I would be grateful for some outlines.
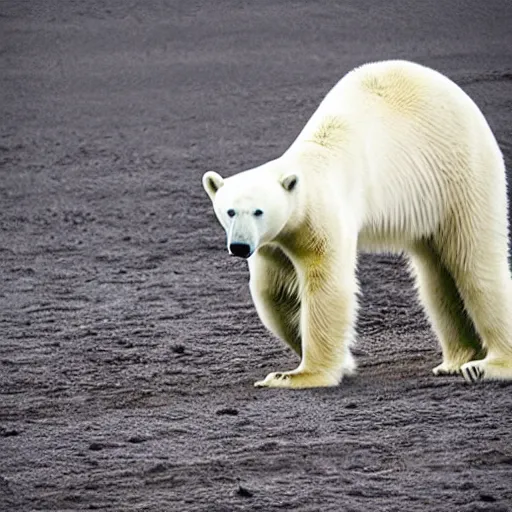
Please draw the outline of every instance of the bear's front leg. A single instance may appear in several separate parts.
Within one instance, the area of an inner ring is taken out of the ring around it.
[[[344,375],[351,374],[355,369],[355,364],[349,349],[350,343],[353,338],[357,307],[357,282],[355,274],[355,256],[353,260],[329,258],[328,262],[323,261],[299,267],[302,282],[301,313],[302,359],[300,365],[293,371],[271,373],[263,380],[255,383],[255,387],[303,388],[337,386]]]
[[[268,245],[261,248],[249,259],[250,279],[250,289],[254,304],[262,323],[273,333],[284,341],[301,357],[302,352],[299,319],[300,319],[300,302],[298,276],[293,264],[280,248],[276,246]]]

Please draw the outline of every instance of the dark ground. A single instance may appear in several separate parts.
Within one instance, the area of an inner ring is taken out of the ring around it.
[[[165,2],[167,1],[0,1],[0,206],[0,510],[229,511],[233,510],[502,512],[512,510],[512,386],[501,383],[468,386],[459,378],[433,378],[431,368],[440,362],[439,348],[417,303],[402,260],[386,256],[363,256],[360,271],[364,294],[357,349],[360,373],[337,388],[297,392],[253,389],[252,383],[272,370],[293,368],[294,355],[263,329],[250,302],[246,264],[229,258],[200,179],[206,169],[229,175],[276,157],[287,148],[325,94],[344,73],[367,60],[402,57],[432,66],[459,82],[484,111],[512,168],[512,4],[508,1],[351,1]]]

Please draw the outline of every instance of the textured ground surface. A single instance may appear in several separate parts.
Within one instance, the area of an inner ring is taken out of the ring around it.
[[[336,389],[293,392],[254,390],[251,384],[271,371],[295,366],[294,356],[262,328],[249,298],[246,264],[230,258],[199,179],[206,169],[232,174],[279,155],[291,142],[328,89],[353,66],[373,59],[403,57],[436,67],[463,85],[485,113],[512,168],[512,6],[509,1],[299,1],[217,2],[11,0],[0,5],[0,510],[98,510],[229,511],[234,510],[503,512],[512,510],[512,385],[494,383],[470,387],[457,378],[433,378],[430,369],[440,361],[440,352],[416,301],[401,258],[363,256],[359,271],[364,293],[357,349],[360,374]]]

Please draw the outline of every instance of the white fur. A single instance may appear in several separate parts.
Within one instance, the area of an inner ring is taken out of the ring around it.
[[[255,385],[274,387],[307,387],[336,385],[356,368],[349,347],[354,336],[358,286],[355,273],[358,250],[407,252],[417,279],[418,291],[441,345],[444,362],[433,370],[436,375],[461,372],[468,381],[487,379],[512,379],[512,288],[508,259],[508,230],[506,185],[503,158],[486,120],[472,100],[448,78],[426,67],[403,61],[388,61],[364,65],[347,74],[327,95],[290,148],[279,159],[224,180],[215,173],[206,173],[203,182],[230,243],[241,241],[252,248],[249,260],[251,294],[260,318],[271,331],[291,345],[302,357],[300,365],[294,371],[274,373]],[[233,219],[226,215],[228,209],[236,210]],[[257,218],[253,213],[258,209],[264,213]]]

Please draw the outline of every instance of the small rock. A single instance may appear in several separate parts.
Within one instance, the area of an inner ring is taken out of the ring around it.
[[[141,436],[136,435],[131,437],[128,440],[128,442],[136,444],[139,443],[145,442],[147,439]]]
[[[491,495],[483,493],[480,493],[480,500],[484,502],[489,502],[489,503],[498,501],[497,500],[497,499]]]
[[[20,434],[20,431],[19,431],[15,429],[10,429],[10,430],[3,427],[0,427],[0,437],[11,437],[16,436]]]
[[[243,497],[247,497],[249,498],[253,496],[253,492],[244,487],[240,484],[239,484],[236,494]]]
[[[227,407],[229,408],[223,408],[216,411],[217,416],[218,415],[223,415],[236,416],[240,413],[239,412],[237,409]]]
[[[168,467],[168,465],[163,463],[159,463],[147,470],[147,473],[150,474],[159,473],[167,471]]]
[[[4,495],[7,494],[13,494],[13,492],[11,488],[10,489],[10,484],[9,480],[2,476],[0,476],[0,489]]]

